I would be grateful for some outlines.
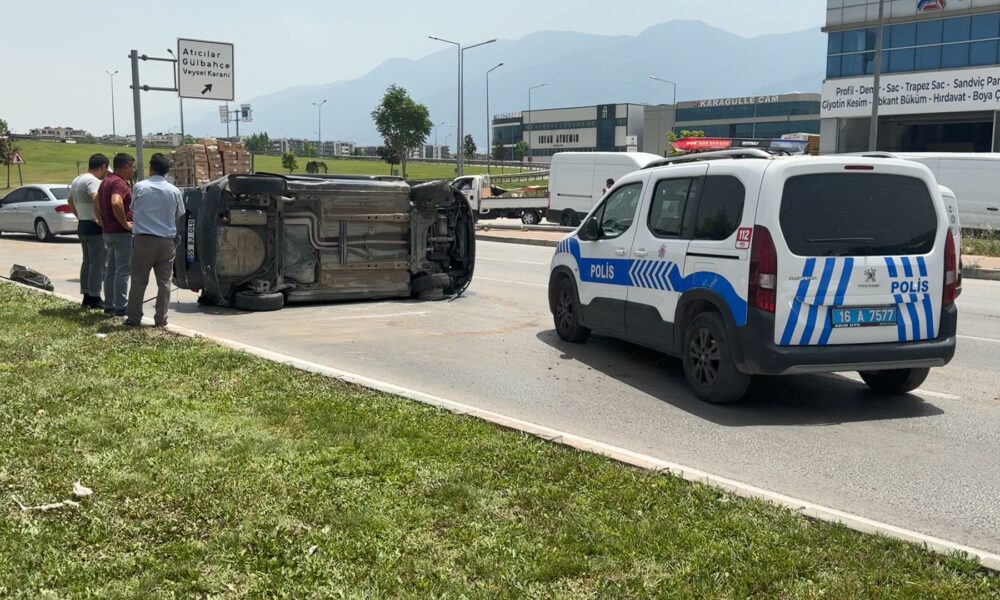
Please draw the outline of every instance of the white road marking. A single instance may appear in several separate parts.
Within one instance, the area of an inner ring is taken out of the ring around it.
[[[961,396],[919,388],[911,393],[915,395],[920,395],[949,400],[962,400]],[[838,373],[836,374],[820,374],[821,377],[833,379],[846,379],[862,384],[865,382],[858,375],[851,373]]]
[[[516,284],[529,286],[543,288],[549,287],[545,284],[539,284],[512,280],[498,279],[483,277],[476,275],[473,280],[479,280],[503,283]]]
[[[542,262],[530,261],[512,260],[501,258],[493,258],[477,256],[475,260],[481,260],[495,262],[499,262],[515,264],[533,265],[542,266],[546,266],[550,263]]]
[[[980,337],[964,335],[957,335],[958,338],[971,340],[992,343],[1000,343],[1000,339],[997,339]]]
[[[348,320],[371,319],[377,319],[410,316],[423,316],[429,314],[427,311],[421,311],[417,312],[404,312],[388,314],[368,315],[359,315],[323,318],[313,320],[320,321],[333,321]]]
[[[169,324],[167,330],[187,337],[208,339],[226,347],[245,352],[273,362],[286,364],[300,370],[319,374],[444,409],[457,414],[470,416],[508,428],[518,430],[545,440],[599,455],[649,471],[672,474],[686,480],[712,486],[742,497],[759,499],[794,511],[810,518],[840,524],[862,533],[883,535],[917,545],[922,545],[942,554],[963,553],[976,557],[983,567],[1000,572],[1000,555],[817,504],[681,465],[599,441],[479,408],[408,388],[224,338]],[[56,296],[75,303],[78,297],[56,292],[47,292],[21,284],[15,283],[25,289]],[[152,323],[147,316],[143,323]]]

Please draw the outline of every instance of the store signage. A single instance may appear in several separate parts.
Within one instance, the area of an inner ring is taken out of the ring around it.
[[[739,106],[745,105],[777,103],[781,98],[777,95],[769,95],[767,96],[762,96],[740,97],[717,99],[694,101],[690,104],[693,107]]]
[[[1000,110],[1000,66],[991,68],[885,75],[881,78],[879,108],[880,115],[895,115],[984,111]],[[867,77],[829,80],[824,82],[821,109],[821,118],[845,118],[870,116],[872,111],[873,79]]]
[[[917,10],[921,12],[927,12],[938,11],[944,9],[946,4],[946,0],[917,0]]]

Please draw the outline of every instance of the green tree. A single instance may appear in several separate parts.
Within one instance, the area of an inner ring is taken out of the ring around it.
[[[5,120],[0,119],[0,165],[6,165],[7,178],[6,183],[6,187],[10,188],[10,169],[9,164],[13,154],[19,150],[14,140],[10,136],[9,126]]]
[[[391,175],[393,165],[400,164],[402,158],[394,150],[385,146],[381,146],[377,148],[377,155],[390,165],[390,173]]]
[[[671,131],[667,133],[667,138],[669,146],[669,156],[677,156],[685,153],[675,149],[673,145],[678,139],[693,138],[701,138],[705,137],[704,131],[698,130],[681,130],[679,135]]]
[[[248,151],[256,153],[263,153],[271,150],[271,143],[269,136],[265,131],[261,133],[256,133],[246,137],[244,140],[244,144]]]
[[[470,160],[475,158],[477,150],[477,146],[472,135],[467,133],[464,138],[463,148],[464,156],[466,159]]]
[[[385,146],[394,156],[398,158],[402,168],[402,176],[406,177],[407,158],[410,152],[424,143],[431,131],[433,126],[427,106],[414,102],[405,88],[393,84],[386,91],[380,103],[371,114],[377,131],[382,136]]]
[[[529,149],[529,144],[525,141],[520,141],[515,145],[514,150],[514,156],[516,161],[522,161],[528,155]]]
[[[493,159],[497,161],[501,161],[504,160],[506,155],[505,148],[502,142],[498,140],[494,143],[492,155]]]
[[[312,143],[308,141],[304,141],[300,150],[300,155],[306,157],[313,157],[317,156],[317,152],[316,148]]]
[[[290,175],[293,171],[298,168],[295,153],[287,152],[282,155],[281,163],[283,168],[288,169]]]

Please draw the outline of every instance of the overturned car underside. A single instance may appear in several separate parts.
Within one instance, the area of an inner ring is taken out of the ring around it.
[[[227,304],[248,310],[274,310],[289,302],[353,300],[406,297],[437,299],[463,291],[471,281],[475,258],[474,218],[466,200],[445,181],[412,186],[400,180],[381,180],[375,177],[257,175],[232,175],[185,194],[186,215],[180,223],[174,277],[176,286],[201,292],[200,303]]]

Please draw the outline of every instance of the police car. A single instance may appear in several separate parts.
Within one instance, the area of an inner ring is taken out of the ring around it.
[[[685,377],[698,397],[710,403],[730,403],[743,397],[753,375],[856,371],[873,390],[891,395],[918,389],[932,368],[946,365],[955,353],[958,269],[957,252],[939,187],[929,169],[911,161],[856,157],[775,157],[759,150],[736,150],[664,159],[620,179],[573,234],[559,243],[551,264],[549,302],[558,335],[565,341],[584,342],[592,332],[623,339],[682,358]]]

